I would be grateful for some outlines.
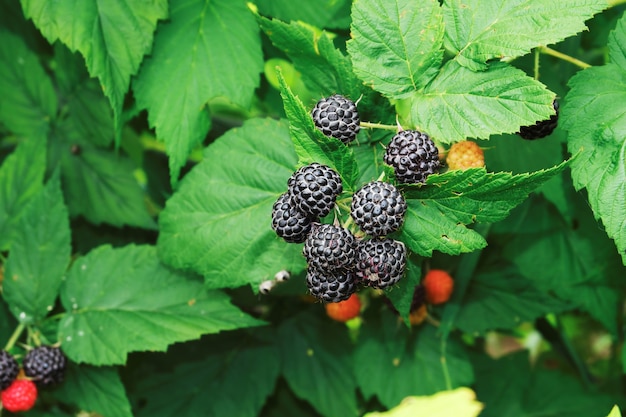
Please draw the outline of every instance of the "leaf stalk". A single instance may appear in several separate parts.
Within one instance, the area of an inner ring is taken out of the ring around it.
[[[580,67],[578,68],[585,69],[591,67],[591,65],[568,55],[545,46],[539,46],[538,49],[541,53],[555,57],[561,59],[574,65]]]

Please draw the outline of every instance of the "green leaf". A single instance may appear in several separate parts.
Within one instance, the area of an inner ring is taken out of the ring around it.
[[[568,131],[568,149],[572,154],[581,153],[572,164],[572,175],[576,189],[586,188],[589,202],[596,218],[601,220],[609,237],[613,238],[624,264],[626,263],[626,192],[626,108],[615,104],[626,101],[626,71],[613,63],[602,67],[596,67],[580,72],[568,81],[571,89],[567,96],[566,104],[563,108],[562,126]]]
[[[523,276],[511,265],[494,265],[487,269],[479,271],[472,279],[454,323],[456,327],[469,334],[483,334],[489,330],[514,329],[523,322],[531,322],[538,317],[551,313],[557,313],[568,309],[572,307],[567,303],[556,298],[543,291],[532,281],[528,280]]]
[[[5,278],[3,282],[3,295],[10,307],[11,311],[20,322],[28,324],[41,320],[52,310],[64,275],[70,260],[71,248],[69,218],[61,190],[60,175],[57,170],[44,188],[31,199],[22,216],[16,224],[10,252],[6,265]]]
[[[554,112],[552,105],[554,94],[537,81],[529,77],[522,71],[504,63],[495,63],[490,65],[488,70],[477,73],[471,71],[454,61],[449,61],[442,69],[435,79],[421,93],[417,93],[410,97],[410,110],[406,111],[400,108],[400,116],[410,119],[410,125],[444,143],[451,143],[463,140],[469,137],[478,138],[487,138],[493,134],[518,132],[520,126],[533,125],[536,121],[549,118]]]
[[[617,332],[619,295],[623,286],[623,277],[626,270],[621,264],[619,256],[612,250],[612,244],[594,220],[590,213],[585,201],[571,201],[577,209],[571,223],[565,223],[556,209],[542,198],[534,197],[513,212],[510,217],[492,227],[490,237],[494,247],[501,251],[497,256],[508,260],[516,266],[518,271],[537,288],[542,292],[552,294],[572,308],[578,308],[587,312],[613,333]]]
[[[96,367],[85,365],[77,365],[70,361],[67,367],[64,381],[54,393],[55,397],[66,403],[76,404],[81,410],[109,417],[132,417],[131,405],[126,395],[125,389],[117,370],[111,367]]]
[[[127,225],[155,229],[155,223],[148,213],[144,197],[144,192],[139,185],[133,173],[135,166],[127,156],[108,149],[97,148],[83,141],[76,130],[71,130],[73,124],[62,124],[52,134],[49,142],[48,159],[50,166],[60,165],[62,173],[65,194],[71,216],[83,216],[94,224],[106,223],[116,226]]]
[[[262,54],[257,24],[242,0],[217,0],[208,2],[200,0],[171,0],[170,5],[170,19],[159,26],[151,56],[146,59],[133,85],[134,93],[139,107],[147,109],[150,125],[156,128],[157,137],[165,143],[170,162],[172,183],[177,181],[180,170],[185,164],[190,153],[205,137],[210,127],[209,102],[213,99],[224,97],[239,106],[247,108],[250,104],[259,81],[259,74],[263,68]]]
[[[385,412],[373,412],[365,414],[364,417],[413,417],[417,416],[440,417],[446,417],[450,416],[461,417],[477,417],[480,413],[484,406],[480,403],[476,401],[475,394],[470,388],[458,388],[454,390],[443,391],[430,396],[413,396],[405,398],[399,405]]]
[[[0,167],[0,251],[9,250],[17,224],[29,202],[43,187],[43,183],[45,171],[46,151],[46,140],[41,138],[30,138],[19,143],[14,152],[5,159]]]
[[[376,396],[383,405],[390,408],[399,404],[403,398],[413,395],[431,395],[443,390],[469,385],[473,382],[473,372],[462,345],[455,338],[442,339],[435,328],[427,325],[416,332],[410,333],[410,329],[399,323],[393,314],[387,312],[381,315],[381,320],[368,321],[361,328],[354,358],[356,375],[361,391],[366,398]]]
[[[303,270],[305,266],[300,245],[288,244],[278,237],[271,228],[271,213],[273,204],[287,189],[287,181],[295,169],[296,158],[286,124],[268,119],[250,119],[240,128],[231,130],[206,149],[203,160],[182,181],[178,190],[168,201],[159,218],[160,233],[158,243],[159,255],[164,262],[178,268],[192,270],[204,276],[208,288],[233,288],[251,283],[255,292],[262,281],[273,278],[277,271],[286,270],[296,273]]]
[[[405,276],[398,284],[389,290],[385,291],[385,295],[391,302],[398,313],[403,319],[408,326],[409,323],[409,315],[411,310],[415,288],[421,282],[422,272],[421,263],[416,261],[413,257],[408,257]],[[421,262],[421,258],[417,259]]]
[[[487,405],[480,417],[558,417],[562,416],[581,417],[603,417],[615,402],[610,396],[585,389],[577,379],[557,371],[551,371],[540,369],[531,372],[528,352],[523,351],[502,358],[498,360],[493,360],[484,355],[475,361],[476,384],[475,388],[479,400]]]
[[[114,138],[114,125],[113,112],[107,99],[104,95],[98,81],[89,77],[83,58],[78,53],[73,53],[62,44],[56,42],[54,46],[55,58],[55,78],[58,84],[62,102],[66,103],[67,118],[64,122],[71,126],[71,130],[75,131],[81,142],[107,147],[111,144]]]
[[[276,346],[257,344],[247,344],[233,349],[210,353],[205,359],[177,367],[173,373],[158,374],[141,387],[141,396],[147,399],[146,405],[137,413],[138,417],[158,416],[170,417],[221,416],[253,417],[258,416],[267,398],[274,390],[280,367],[280,362]]]
[[[552,168],[535,172],[516,175],[504,172],[488,173],[482,168],[450,171],[440,175],[436,174],[429,176],[425,187],[405,186],[405,196],[408,208],[401,233],[402,239],[414,253],[427,257],[431,256],[433,250],[454,255],[483,248],[487,243],[479,234],[464,226],[475,222],[492,223],[504,219],[514,207],[524,201],[531,192],[555,175],[563,171],[569,163],[566,161]]]
[[[607,417],[622,417],[621,413],[618,406],[616,404],[612,409],[610,413]]]
[[[533,47],[556,43],[586,29],[585,21],[608,6],[606,0],[564,0],[556,2],[547,2],[543,0],[507,0],[495,2],[488,0],[445,0],[444,5],[444,19],[446,28],[445,47],[455,55],[456,60],[462,65],[475,71],[487,69],[487,60],[507,57],[514,58],[528,53]]]
[[[342,178],[343,190],[352,191],[356,188],[356,181],[359,177],[357,164],[352,149],[343,144],[340,140],[326,136],[316,128],[311,116],[298,97],[294,96],[279,72],[279,81],[281,85],[281,95],[283,99],[286,114],[289,121],[289,130],[298,158],[298,165],[307,165],[315,162],[325,164],[336,170]]]
[[[254,2],[258,7],[261,13],[287,22],[294,21],[301,21],[317,27],[326,28],[348,28],[350,24],[350,1],[346,0],[328,0],[306,1],[295,2],[291,0],[258,0]]]
[[[443,58],[442,48],[444,31],[442,12],[437,0],[429,0],[417,2],[409,0],[395,0],[382,2],[377,0],[360,0],[353,3],[351,32],[352,38],[346,45],[352,60],[356,74],[369,86],[387,96],[393,98],[401,98],[406,97],[416,91],[421,91],[437,73]]]
[[[145,54],[150,52],[157,20],[167,18],[167,0],[158,0],[147,2],[135,0],[116,0],[103,3],[96,0],[78,0],[58,2],[51,2],[44,0],[21,0],[25,16],[31,19],[51,44],[58,39],[73,51],[78,51],[83,55],[90,74],[100,80],[102,90],[109,99],[114,112],[116,131],[120,135],[122,122],[121,117],[125,96],[129,88],[131,76],[136,74]]]
[[[614,30],[609,34],[608,45],[610,61],[620,67],[624,71],[626,71],[626,14],[624,14],[618,21]]]
[[[276,19],[269,19],[256,15],[261,28],[271,40],[274,45],[284,51],[294,64],[295,68],[301,73],[305,85],[314,93],[326,96],[339,93],[355,101],[359,99],[361,95],[368,92],[353,72],[350,60],[335,47],[331,38],[326,32],[319,33],[309,26],[300,22],[294,22],[287,24]],[[297,3],[300,8],[302,3]],[[315,4],[316,9],[320,6]]]
[[[36,54],[29,50],[22,39],[4,30],[0,30],[0,92],[0,121],[11,131],[15,134],[33,138],[39,138],[45,136],[49,129],[51,121],[56,118],[57,110],[57,98],[50,78],[43,68]]]
[[[135,351],[164,351],[172,343],[196,339],[205,334],[257,325],[263,323],[244,314],[230,303],[228,297],[220,292],[207,292],[201,282],[170,269],[159,263],[154,247],[130,245],[116,250],[108,246],[102,246],[75,261],[62,288],[61,301],[67,312],[59,324],[59,336],[64,351],[71,360],[96,365],[124,364],[128,353]]]
[[[282,372],[289,385],[296,395],[306,400],[321,414],[326,417],[341,416],[357,416],[356,391],[357,387],[350,360],[351,344],[347,334],[346,327],[336,323],[329,323],[311,315],[302,314],[285,322],[280,326],[278,334],[282,360]]]

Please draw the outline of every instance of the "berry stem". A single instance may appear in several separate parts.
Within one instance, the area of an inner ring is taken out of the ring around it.
[[[447,341],[447,337],[442,337],[440,347],[441,349],[440,354],[440,358],[442,369],[444,376],[447,391],[453,389],[450,375],[447,363],[446,355]]]
[[[568,55],[560,52],[548,47],[544,46],[540,46],[537,49],[540,51],[538,52],[548,55],[561,59],[579,67],[579,68],[584,69],[591,67],[591,65],[584,62]]]
[[[535,80],[539,80],[540,55],[540,51],[537,47],[534,51],[534,78]]]
[[[21,322],[16,328],[7,343],[4,348],[5,351],[9,351],[15,344],[21,335],[24,329],[25,329],[25,325]]]
[[[624,4],[626,4],[626,0],[609,0],[608,2],[608,6],[609,8]]]
[[[398,127],[394,125],[388,125],[376,123],[365,122],[361,121],[360,123],[361,127],[363,127],[373,129],[377,129],[390,130],[396,132],[398,131]]]

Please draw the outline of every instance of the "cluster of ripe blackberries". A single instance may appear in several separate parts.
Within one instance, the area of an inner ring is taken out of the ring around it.
[[[349,298],[360,284],[377,288],[385,288],[398,282],[403,277],[406,261],[406,249],[404,243],[385,237],[402,226],[407,206],[402,194],[391,184],[380,181],[369,182],[353,194],[351,206],[351,215],[354,221],[371,239],[359,239],[349,229],[336,225],[320,223],[320,219],[330,213],[343,189],[339,174],[330,167],[315,162],[297,170],[288,180],[288,191],[279,197],[272,209],[272,229],[287,242],[304,243],[303,254],[307,261],[307,285],[312,295],[325,302],[337,302]]]
[[[537,122],[533,125],[521,127],[518,133],[521,138],[528,140],[533,140],[542,138],[547,136],[551,134],[555,129],[557,127],[559,115],[559,102],[554,98],[552,105],[556,113],[548,119],[542,120]]]
[[[38,386],[43,387],[50,386],[62,382],[64,377],[67,360],[63,353],[58,347],[48,346],[39,346],[28,351],[22,362],[22,367],[26,376],[35,382]],[[15,357],[3,349],[0,353],[0,390],[4,390],[12,384],[18,375],[19,371],[19,365]]]

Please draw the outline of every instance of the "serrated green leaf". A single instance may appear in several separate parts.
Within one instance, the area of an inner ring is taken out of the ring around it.
[[[367,92],[362,84],[354,74],[351,61],[335,47],[332,40],[326,32],[318,33],[312,28],[300,22],[285,23],[275,19],[272,20],[256,15],[261,28],[267,35],[275,46],[284,51],[293,62],[296,69],[302,74],[303,82],[316,95],[328,96],[339,93],[355,101],[359,99],[361,95]]]
[[[294,96],[279,72],[279,81],[281,85],[281,94],[284,104],[285,112],[289,121],[289,131],[298,159],[298,165],[307,165],[315,162],[327,165],[336,170],[341,177],[344,190],[349,191],[355,190],[358,177],[358,167],[352,149],[343,144],[340,140],[326,136],[316,128],[311,116],[306,110],[298,97]]]
[[[146,404],[137,414],[138,417],[160,416],[168,417],[222,416],[253,417],[258,416],[268,396],[273,392],[280,367],[280,360],[275,346],[257,344],[243,346],[227,351],[211,353],[204,360],[179,366],[173,373],[159,374],[142,386],[141,395],[148,400]]]
[[[44,0],[21,0],[25,16],[33,20],[37,27],[51,44],[59,39],[73,51],[78,51],[83,55],[90,74],[100,80],[102,90],[109,99],[113,109],[116,131],[121,132],[121,115],[125,97],[130,85],[130,78],[137,73],[144,56],[151,49],[157,21],[167,17],[167,0],[156,0],[148,2],[136,0],[117,0],[101,3],[96,0],[78,0],[58,2],[51,2]]]
[[[63,402],[77,405],[83,411],[109,417],[132,417],[131,406],[126,394],[124,386],[116,369],[112,367],[96,367],[85,365],[77,365],[70,361],[67,367],[64,382],[53,394]]]
[[[51,166],[60,165],[64,184],[64,191],[71,216],[83,216],[94,224],[106,223],[116,226],[127,225],[151,229],[155,229],[155,223],[148,213],[144,197],[144,193],[133,174],[135,167],[129,158],[112,150],[97,148],[81,140],[76,130],[71,130],[72,124],[63,124],[53,132],[49,141],[48,161]]]
[[[521,322],[530,321],[550,313],[557,313],[568,309],[572,306],[566,302],[551,296],[537,287],[533,281],[528,280],[510,265],[495,265],[490,268],[479,272],[472,279],[469,287],[455,320],[454,325],[464,332],[471,334],[483,334],[489,330],[515,329]]]
[[[294,21],[301,21],[322,28],[348,28],[350,21],[350,1],[346,0],[327,0],[303,1],[295,2],[291,0],[258,0],[254,2],[258,7],[261,13],[287,22]]]
[[[83,58],[77,53],[73,53],[61,43],[54,43],[55,59],[54,63],[55,79],[59,87],[60,99],[67,107],[63,110],[68,113],[68,117],[64,122],[71,126],[71,130],[76,132],[82,143],[89,143],[99,146],[106,147],[110,145],[114,138],[114,125],[113,112],[107,99],[104,95],[100,86],[96,80],[89,77]]]
[[[410,109],[399,108],[399,114],[418,130],[426,133],[442,143],[451,143],[463,140],[469,137],[478,138],[487,138],[493,134],[518,132],[520,126],[533,125],[536,121],[547,119],[555,112],[552,106],[554,94],[545,88],[542,84],[528,76],[522,71],[504,63],[495,63],[490,65],[488,70],[477,73],[459,65],[456,61],[449,61],[442,69],[435,79],[423,91],[410,97]]]
[[[407,261],[405,276],[396,286],[385,292],[385,296],[390,300],[400,317],[402,317],[407,325],[409,324],[409,315],[411,310],[415,288],[421,282],[422,272],[421,264],[416,261],[421,261],[421,257],[416,260],[410,257]]]
[[[252,284],[255,292],[262,281],[273,278],[278,271],[287,270],[297,273],[305,267],[300,245],[288,244],[278,237],[271,228],[271,213],[273,204],[287,189],[287,181],[295,169],[297,159],[285,123],[267,119],[250,119],[240,128],[231,130],[206,149],[203,161],[188,173],[176,193],[169,199],[159,218],[160,233],[158,243],[159,255],[164,262],[178,268],[192,270],[204,276],[208,288],[231,288]]]
[[[442,391],[436,394],[429,396],[413,396],[403,399],[401,403],[392,409],[385,412],[374,412],[365,414],[364,417],[414,417],[418,416],[439,417],[447,417],[451,416],[460,417],[477,417],[483,408],[483,404],[476,401],[475,393],[470,388],[458,388],[454,390]]]
[[[360,330],[359,338],[354,356],[356,374],[360,389],[366,398],[376,396],[383,405],[389,408],[398,405],[403,398],[413,395],[431,395],[443,390],[469,385],[473,382],[473,371],[461,344],[455,338],[442,339],[435,328],[428,325],[411,334],[409,329],[398,321],[393,314],[385,312],[379,321],[364,323]]]
[[[552,294],[573,308],[578,308],[587,312],[614,334],[617,330],[617,317],[620,289],[626,269],[621,265],[619,256],[612,250],[612,243],[598,227],[584,201],[571,202],[576,206],[575,216],[570,224],[566,224],[555,209],[541,197],[534,197],[513,212],[509,218],[493,226],[490,235],[495,248],[501,250],[498,256],[516,265],[518,271],[537,288],[542,292]]]
[[[417,2],[409,0],[380,1],[376,0],[358,0],[353,3],[351,32],[352,38],[347,44],[347,49],[352,59],[355,72],[365,83],[386,96],[393,98],[402,98],[422,89],[437,74],[443,58],[442,48],[444,31],[442,13],[438,0],[429,0]]]
[[[567,102],[563,109],[562,125],[568,132],[568,149],[572,154],[581,153],[572,164],[572,175],[576,189],[586,188],[589,202],[596,217],[602,221],[607,233],[614,241],[625,265],[626,263],[626,193],[626,108],[615,103],[626,102],[626,71],[613,64],[597,67],[580,72],[568,81],[571,89],[567,96]]]
[[[30,138],[20,143],[12,154],[5,159],[0,167],[0,250],[8,250],[12,241],[16,226],[31,198],[42,189],[45,171],[46,151],[46,140],[41,138]]]
[[[65,272],[69,263],[71,250],[69,218],[67,209],[63,200],[59,172],[55,173],[45,186],[30,201],[16,225],[9,256],[6,264],[5,277],[3,281],[3,295],[15,317],[22,323],[29,324],[43,319],[53,307]]]
[[[443,9],[446,28],[445,45],[447,49],[456,55],[456,60],[462,65],[475,71],[487,69],[487,60],[509,57],[517,57],[528,53],[533,47],[555,43],[586,29],[585,21],[608,6],[606,0],[564,0],[556,2],[547,2],[543,0],[507,0],[495,2],[488,0],[445,0]]]
[[[357,416],[356,391],[357,387],[350,360],[352,346],[347,334],[346,327],[335,323],[330,324],[310,315],[302,314],[283,323],[278,330],[279,342],[282,360],[282,372],[289,385],[296,395],[306,400],[321,414],[326,417],[341,416]]]
[[[177,181],[180,170],[185,164],[190,153],[205,138],[211,124],[208,105],[212,99],[224,97],[240,107],[248,108],[259,82],[259,73],[263,70],[262,52],[256,22],[242,0],[217,0],[209,2],[200,0],[171,0],[170,5],[170,19],[159,26],[151,56],[147,58],[133,84],[134,93],[139,107],[147,109],[150,125],[156,128],[157,137],[165,143],[170,162],[172,183]]]
[[[205,334],[258,325],[263,323],[246,315],[233,305],[225,294],[217,291],[207,292],[200,281],[170,269],[159,263],[155,247],[130,245],[116,250],[104,245],[75,261],[62,288],[61,301],[67,312],[59,324],[59,339],[67,356],[75,362],[102,365],[124,364],[128,353],[136,351],[164,351],[171,343],[196,339]]]
[[[529,173],[514,175],[505,172],[487,173],[483,168],[449,171],[441,175],[435,174],[428,177],[426,187],[409,186],[404,189],[408,207],[401,233],[402,239],[415,253],[429,258],[434,250],[454,255],[486,247],[486,242],[481,235],[464,226],[475,222],[492,223],[504,219],[513,208],[525,200],[530,193],[553,176],[563,171],[569,163],[567,161],[550,169]]]
[[[522,351],[494,361],[485,355],[474,361],[476,378],[476,392],[479,400],[487,405],[480,417],[558,417],[562,416],[583,417],[603,417],[615,402],[610,396],[584,388],[580,381],[564,373],[539,369],[531,372],[528,352]]]
[[[33,138],[45,137],[50,127],[50,123],[56,118],[57,110],[57,98],[50,78],[43,68],[36,54],[29,50],[22,39],[7,31],[0,29],[0,92],[0,120],[9,130],[18,135]]]
[[[626,71],[626,13],[618,21],[614,30],[609,35],[608,42],[609,56],[612,63],[617,65],[624,71]]]

